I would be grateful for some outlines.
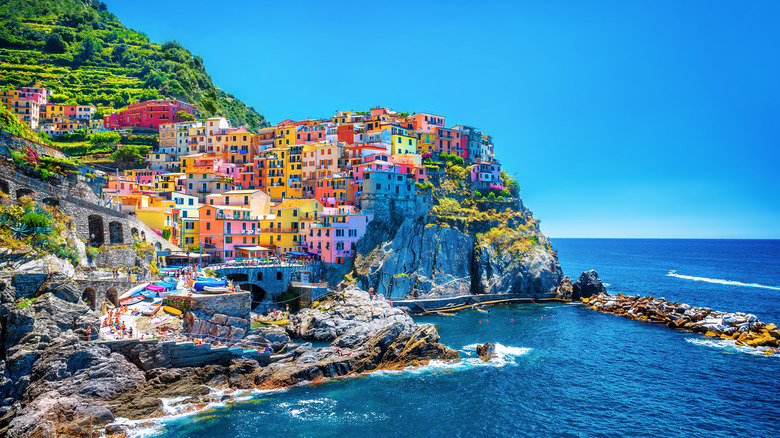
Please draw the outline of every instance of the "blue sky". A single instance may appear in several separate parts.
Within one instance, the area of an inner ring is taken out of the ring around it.
[[[127,26],[147,33],[154,42],[176,40],[202,58],[215,84],[258,109],[273,125],[285,119],[330,116],[335,110],[364,109],[381,104],[397,111],[431,112],[447,116],[447,125],[470,124],[493,135],[497,155],[505,169],[517,176],[525,203],[541,221],[544,234],[560,237],[780,238],[780,25],[780,1],[622,1],[404,2],[350,2],[126,1],[110,0],[105,3]]]

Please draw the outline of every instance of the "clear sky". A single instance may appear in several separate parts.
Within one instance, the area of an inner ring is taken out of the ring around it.
[[[430,112],[447,116],[447,125],[470,124],[493,136],[496,153],[504,168],[518,178],[525,203],[542,222],[542,231],[550,237],[627,237],[780,238],[780,1],[763,1],[506,1],[278,2],[106,0],[109,7],[127,26],[147,33],[154,42],[176,40],[202,58],[215,84],[253,106],[273,124],[288,118],[328,117],[336,110],[362,110],[379,105],[399,111]]]

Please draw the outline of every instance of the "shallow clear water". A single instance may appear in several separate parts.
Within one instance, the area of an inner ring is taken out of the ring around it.
[[[717,340],[597,312],[572,303],[494,307],[489,314],[472,311],[458,313],[456,317],[416,317],[417,322],[437,324],[443,343],[460,351],[465,360],[455,364],[435,363],[428,367],[407,372],[378,373],[262,395],[250,401],[165,423],[157,435],[177,437],[330,436],[348,437],[391,436],[778,436],[780,429],[780,357],[770,357]],[[595,268],[613,292],[660,296],[716,309],[752,311],[763,320],[780,322],[780,290],[666,276],[670,269],[683,276],[780,287],[780,242],[554,239],[565,273],[576,278],[582,270]],[[498,343],[499,360],[488,365],[475,358],[474,344],[486,342]]]

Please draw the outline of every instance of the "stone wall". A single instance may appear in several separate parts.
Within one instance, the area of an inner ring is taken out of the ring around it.
[[[137,241],[144,241],[153,244],[157,249],[172,250],[180,249],[161,237],[147,226],[134,217],[99,205],[97,197],[93,191],[86,183],[78,181],[66,181],[57,186],[30,177],[0,165],[0,190],[8,194],[15,200],[24,195],[36,201],[56,206],[73,218],[78,236],[88,242],[92,241],[95,246],[117,244],[132,244]],[[94,226],[90,230],[90,222]]]
[[[129,248],[131,249],[112,249],[108,251],[98,253],[94,261],[97,266],[104,267],[113,268],[130,267],[135,266],[137,255],[136,249]]]
[[[123,355],[140,368],[146,371],[156,368],[165,367],[199,367],[214,364],[229,365],[231,360],[236,356],[250,357],[263,362],[269,361],[271,353],[261,353],[255,350],[244,350],[240,348],[229,348],[225,347],[213,348],[207,345],[196,346],[191,342],[176,343],[172,341],[162,342],[155,340],[125,340],[121,341],[110,341],[101,343],[115,352]]]

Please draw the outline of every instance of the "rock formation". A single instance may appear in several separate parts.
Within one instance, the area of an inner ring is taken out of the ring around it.
[[[427,223],[423,220],[406,218],[397,226],[370,226],[367,236],[360,242],[354,267],[359,285],[365,289],[373,288],[391,299],[452,297],[473,294],[517,294],[530,297],[553,298],[563,277],[560,266],[553,252],[548,250],[549,242],[539,234],[535,234],[540,243],[520,254],[504,249],[514,243],[504,241],[500,244],[481,242],[476,239],[477,232],[465,232],[448,225]],[[508,239],[526,239],[525,235],[519,233],[509,234]]]
[[[454,360],[458,354],[439,343],[439,336],[433,326],[420,326],[400,310],[392,308],[386,300],[352,288],[324,300],[317,309],[306,309],[292,317],[288,332],[295,337],[333,341],[329,347],[314,348],[309,344],[293,345],[287,332],[282,327],[242,328],[248,331],[238,346],[266,345],[276,354],[268,361],[224,354],[213,364],[190,366],[201,361],[183,356],[181,347],[173,357],[169,344],[133,342],[106,344],[85,341],[85,330],[89,326],[93,334],[98,332],[98,317],[81,301],[79,290],[59,271],[32,282],[14,284],[0,281],[0,349],[0,434],[12,437],[100,435],[117,416],[135,419],[164,414],[161,398],[181,397],[208,402],[211,388],[275,388],[308,381],[379,369],[396,369],[424,364],[431,360]],[[211,320],[212,327],[224,327],[229,322],[216,315],[208,319],[200,318],[201,325]],[[107,432],[122,432],[121,428],[115,425]]]
[[[775,348],[780,346],[780,331],[775,324],[764,324],[755,315],[742,313],[732,313],[717,311],[707,308],[694,307],[687,304],[667,301],[663,298],[615,295],[600,293],[580,300],[594,310],[623,316],[628,318],[663,324],[676,329],[684,329],[718,338],[734,340],[738,345]]]

